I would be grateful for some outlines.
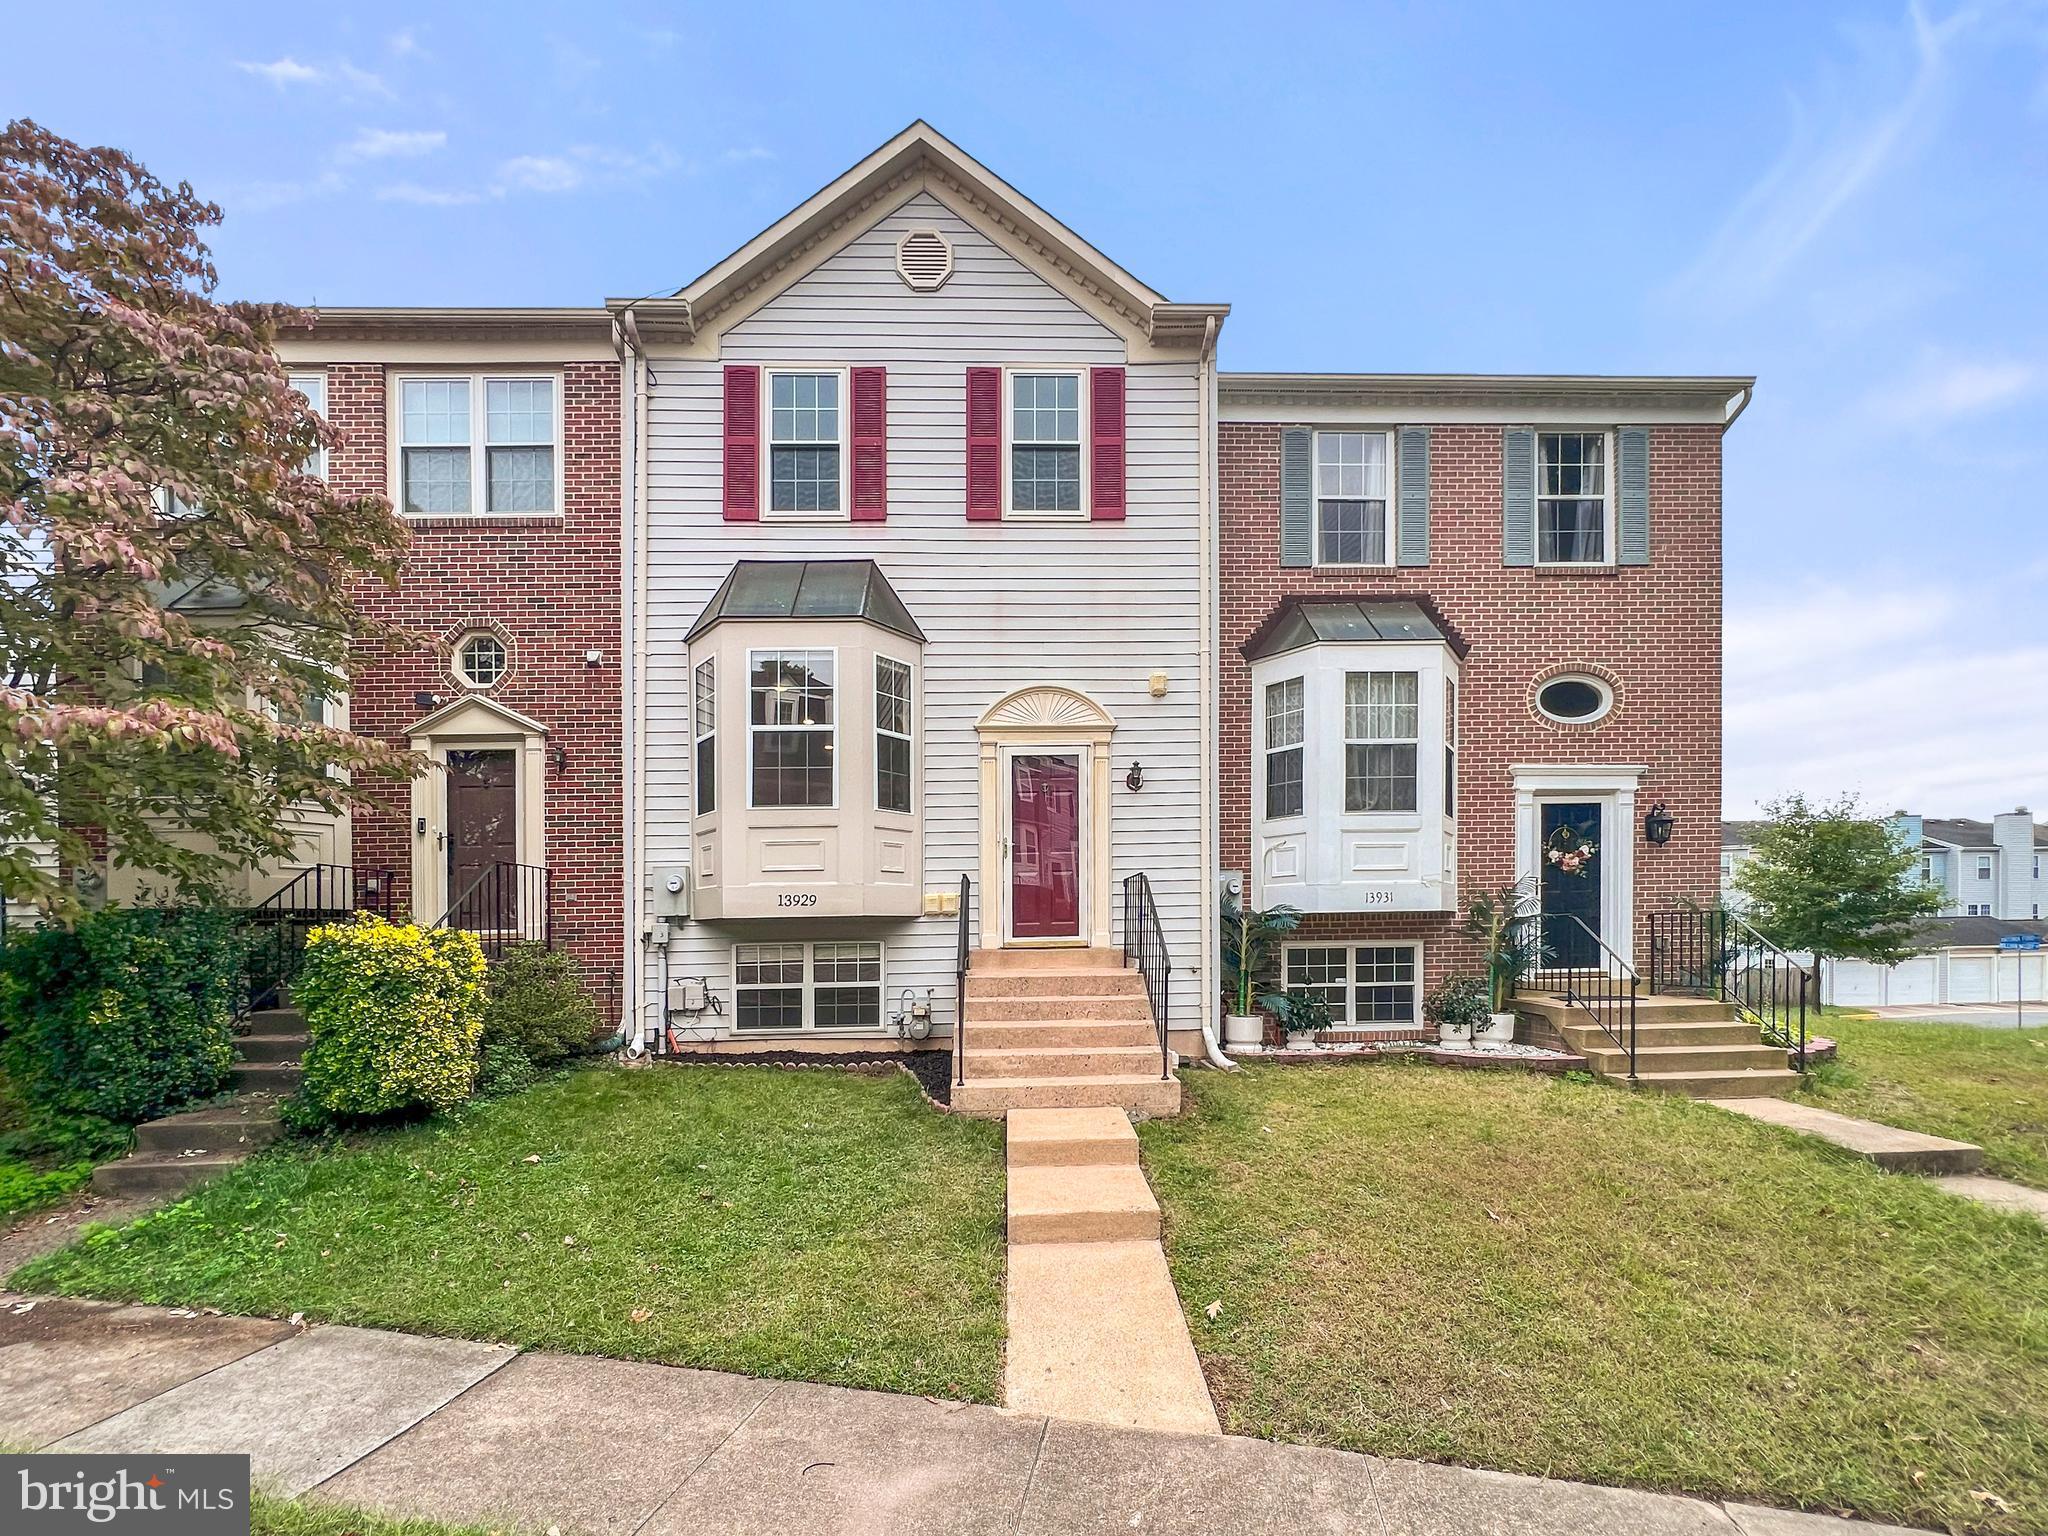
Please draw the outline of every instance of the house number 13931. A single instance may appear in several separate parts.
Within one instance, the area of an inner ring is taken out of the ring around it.
[[[818,898],[816,893],[779,893],[777,906],[784,908],[810,907],[816,905]]]

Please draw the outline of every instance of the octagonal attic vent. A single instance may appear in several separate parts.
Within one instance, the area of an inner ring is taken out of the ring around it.
[[[943,285],[953,273],[953,259],[949,244],[936,230],[913,230],[902,237],[897,249],[897,266],[900,277],[914,291],[932,291]]]

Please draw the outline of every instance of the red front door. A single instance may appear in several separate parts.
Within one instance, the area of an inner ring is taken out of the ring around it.
[[[1017,938],[1078,938],[1080,934],[1079,872],[1080,856],[1080,757],[1072,754],[1019,754],[1010,758],[1011,832],[1011,936]]]

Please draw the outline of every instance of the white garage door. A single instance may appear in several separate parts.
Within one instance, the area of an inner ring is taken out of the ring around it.
[[[1993,962],[1990,957],[1951,955],[1949,969],[1949,1003],[1968,1003],[1989,1002],[1994,1000],[1992,968]]]
[[[1838,1006],[1852,1007],[1881,1005],[1884,1001],[1885,968],[1861,960],[1843,960],[1831,963],[1828,969],[1829,1001]]]
[[[2048,1001],[2048,954],[2029,954],[2021,956],[2024,963],[2025,1001]]]
[[[1938,999],[1936,956],[1924,955],[1911,958],[1891,968],[1886,1003],[1914,1005],[1935,1003]]]

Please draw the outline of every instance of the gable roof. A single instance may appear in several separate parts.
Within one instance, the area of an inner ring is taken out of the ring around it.
[[[714,624],[727,619],[859,619],[923,643],[927,639],[875,562],[867,559],[843,560],[741,560],[736,563],[685,636],[686,645]]]
[[[2048,940],[2048,921],[1962,916],[1924,919],[1914,926],[1913,938],[1923,949],[1997,947],[2001,939],[2011,934],[2032,934]]]
[[[1161,346],[1200,346],[1228,312],[1228,305],[1172,303],[957,147],[920,119],[668,298],[608,299],[607,306],[638,338],[689,342],[721,316],[721,328],[802,275],[814,258],[837,247],[834,237],[874,222],[922,188],[951,203],[999,243],[1023,248],[1050,272],[1049,280],[1119,317],[1126,328]]]

